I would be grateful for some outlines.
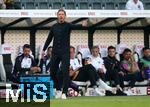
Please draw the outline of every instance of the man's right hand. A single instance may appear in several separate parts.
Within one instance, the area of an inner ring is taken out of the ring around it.
[[[74,70],[69,70],[69,75],[70,77],[74,76],[75,72]]]
[[[30,71],[35,72],[39,72],[40,70],[40,68],[38,67],[31,67]]]
[[[42,60],[43,59],[45,55],[45,51],[42,51],[41,56]]]
[[[99,73],[104,73],[104,70],[101,68],[98,69]]]

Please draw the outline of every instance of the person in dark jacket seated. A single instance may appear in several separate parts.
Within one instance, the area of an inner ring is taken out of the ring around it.
[[[115,55],[116,51],[115,47],[111,46],[109,46],[108,49],[108,56],[104,58],[104,63],[107,70],[106,73],[105,77],[106,76],[105,80],[106,78],[106,82],[107,81],[113,82],[111,81],[113,80],[115,84],[118,89],[122,90],[123,86],[121,89],[120,84],[119,73],[121,73],[120,64],[120,62],[116,59]]]
[[[148,85],[150,85],[150,48],[145,47],[142,49],[143,55],[143,56],[140,60],[140,64],[139,65],[142,72],[142,74],[143,78],[148,80]]]
[[[23,54],[22,54],[18,56],[17,57],[15,61],[15,63],[13,71],[13,76],[15,80],[13,81],[19,81],[19,77],[23,75],[31,74],[33,73],[40,72],[40,67],[37,66],[35,62],[33,57],[31,56],[30,55],[30,50],[31,52],[30,46],[29,44],[25,44],[23,47]]]

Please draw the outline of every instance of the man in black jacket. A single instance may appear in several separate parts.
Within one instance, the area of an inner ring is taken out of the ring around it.
[[[30,56],[30,50],[31,52],[30,47],[30,45],[26,44],[23,46],[23,54],[22,54],[18,56],[17,57],[15,61],[15,63],[13,73],[13,79],[15,79],[15,82],[19,82],[19,77],[22,75],[24,75],[32,73],[39,72],[40,70],[40,68],[36,66],[36,64],[32,56]]]
[[[105,77],[106,76],[105,80],[106,78],[106,81],[110,81],[111,83],[112,79],[114,81],[117,88],[121,90],[122,90],[120,86],[120,84],[119,73],[121,75],[122,72],[120,66],[120,62],[116,59],[115,55],[116,51],[115,47],[111,46],[109,46],[108,49],[108,56],[104,58],[104,63],[107,70],[106,73]]]
[[[70,37],[71,29],[76,28],[78,28],[86,25],[87,23],[85,22],[81,25],[74,25],[65,21],[66,16],[66,12],[62,9],[59,9],[57,13],[58,22],[51,27],[51,30],[49,34],[43,49],[43,55],[44,53],[44,52],[52,40],[53,38],[53,43],[52,56],[50,64],[50,69],[51,73],[50,73],[57,91],[55,97],[58,98],[66,99],[66,95],[68,90],[69,81],[69,68],[70,58],[69,54],[70,44]],[[59,67],[60,61],[61,63],[61,68],[63,76],[62,93],[58,82],[57,73]]]
[[[143,56],[140,60],[139,63],[139,67],[140,67],[143,78],[148,80],[148,84],[150,87],[150,48],[146,47],[145,46],[142,50],[143,54]]]

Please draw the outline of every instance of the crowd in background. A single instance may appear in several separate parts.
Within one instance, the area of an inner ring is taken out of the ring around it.
[[[139,0],[128,0],[128,2],[127,2],[125,7],[124,8],[124,9],[129,10],[144,10],[144,6],[142,2]],[[14,1],[16,0],[0,0],[0,9],[21,9],[21,6],[17,5]]]

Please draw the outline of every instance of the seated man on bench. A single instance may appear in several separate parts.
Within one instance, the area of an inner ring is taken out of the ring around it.
[[[96,70],[92,65],[87,63],[85,66],[82,66],[79,62],[77,58],[75,58],[75,48],[71,46],[70,49],[70,69],[69,74],[70,72],[70,78],[71,76],[72,80],[77,81],[85,82],[89,80],[91,84],[91,85],[94,89],[96,93],[97,94],[101,96],[104,96],[105,94],[99,91],[99,88],[102,88],[106,90],[110,91],[115,94],[116,92],[116,88],[113,88],[109,86],[101,80],[96,72]]]
[[[33,73],[40,72],[40,68],[36,65],[34,58],[31,56],[30,56],[29,52],[30,54],[31,48],[30,50],[30,46],[29,44],[25,44],[23,47],[23,54],[22,54],[16,58],[14,67],[13,72],[13,81],[15,82],[19,82],[19,77],[22,75],[32,74]]]

